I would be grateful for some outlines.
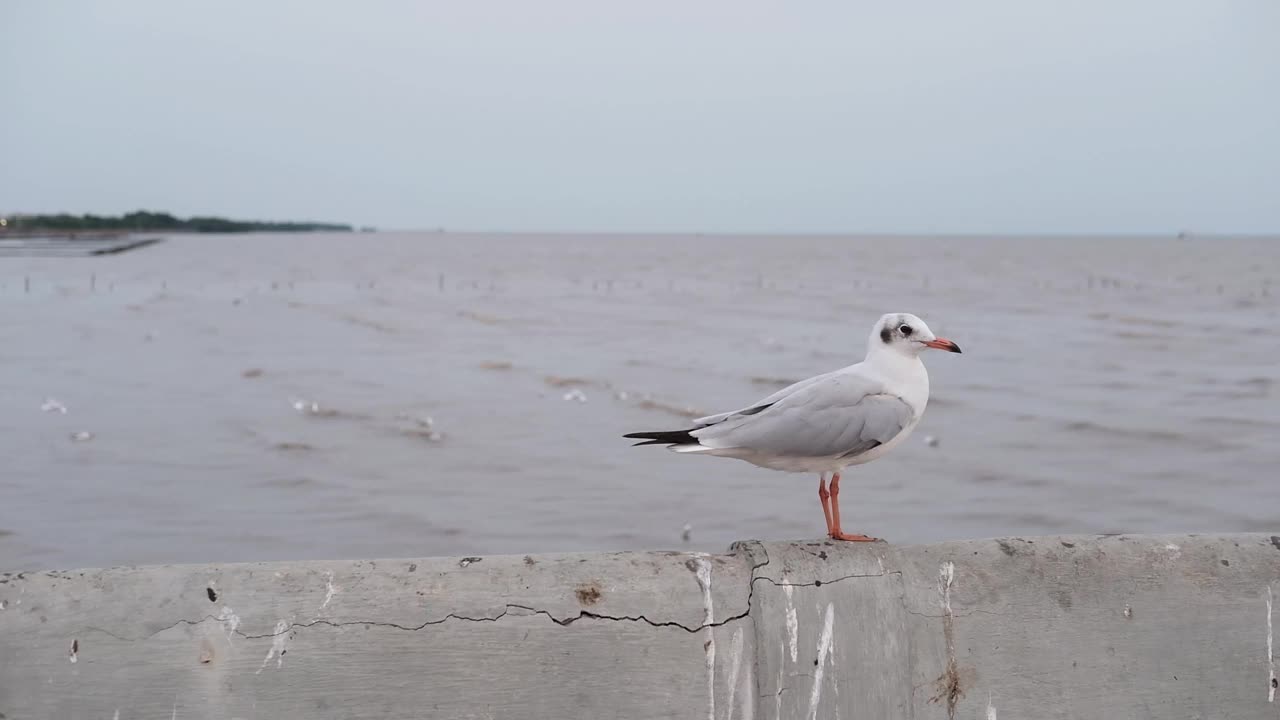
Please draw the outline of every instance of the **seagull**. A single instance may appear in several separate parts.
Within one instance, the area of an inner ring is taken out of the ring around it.
[[[871,331],[866,358],[860,363],[797,382],[744,408],[695,419],[691,428],[685,430],[629,433],[622,437],[643,440],[634,445],[665,445],[673,451],[739,459],[761,467],[784,472],[819,474],[819,494],[829,537],[843,541],[876,542],[878,538],[842,532],[838,497],[841,473],[847,467],[874,461],[907,438],[921,419],[929,397],[929,379],[919,354],[931,348],[960,354],[958,344],[936,336],[920,318],[907,312],[882,315]]]

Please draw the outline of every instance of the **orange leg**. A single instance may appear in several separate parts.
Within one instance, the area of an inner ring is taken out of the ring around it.
[[[828,520],[829,536],[834,539],[857,542],[875,542],[879,539],[860,534],[846,534],[841,529],[839,505],[838,499],[839,493],[840,473],[835,473],[831,480],[829,496],[830,500],[831,510]]]
[[[829,499],[831,495],[828,491],[826,484],[826,475],[821,473],[818,492],[825,518],[828,534],[831,534],[833,526],[832,524],[833,520],[832,511],[829,503]]]

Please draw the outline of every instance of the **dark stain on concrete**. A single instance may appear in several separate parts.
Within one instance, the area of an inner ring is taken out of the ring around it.
[[[594,605],[599,602],[602,597],[602,593],[598,586],[593,583],[581,585],[575,590],[575,594],[579,603],[585,606],[589,606]]]

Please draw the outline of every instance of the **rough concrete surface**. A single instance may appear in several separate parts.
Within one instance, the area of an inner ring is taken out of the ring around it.
[[[738,543],[725,555],[666,552],[150,567],[0,575],[0,718],[510,718],[979,718],[1278,718],[1273,620],[1280,581],[1280,537],[1249,535],[1008,538],[905,547],[827,542]]]

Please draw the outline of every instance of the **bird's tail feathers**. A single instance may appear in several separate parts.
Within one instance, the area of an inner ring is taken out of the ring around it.
[[[691,435],[691,430],[683,430],[681,431],[665,431],[632,433],[622,436],[626,438],[643,440],[637,443],[632,446],[657,445],[689,445],[698,446],[698,439]]]

